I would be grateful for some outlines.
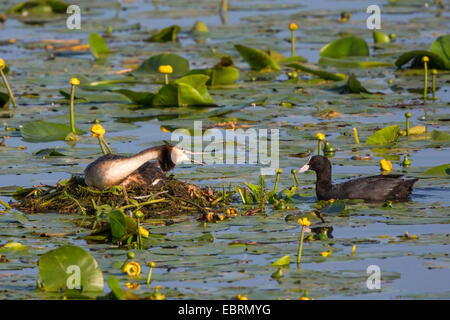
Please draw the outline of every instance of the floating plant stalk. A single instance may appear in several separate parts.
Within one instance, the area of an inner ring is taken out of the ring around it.
[[[228,8],[228,4],[227,0],[221,0],[221,8],[220,13],[221,19],[223,24],[227,24],[227,18]]]
[[[13,94],[8,82],[5,74],[3,70],[5,69],[6,65],[3,59],[0,59],[0,73],[6,88],[10,97],[12,103],[15,109],[17,107]]]
[[[356,127],[354,127],[353,130],[354,140],[355,138],[355,143],[359,145],[360,143],[358,135],[358,132]]]
[[[280,176],[282,173],[283,172],[281,168],[278,168],[276,171],[276,179],[274,189],[273,191],[276,193],[277,192],[279,180]]]
[[[107,148],[109,153],[113,153],[109,145],[104,138],[105,130],[100,124],[96,124],[91,127],[92,138],[93,137],[97,137],[101,148],[103,153],[105,154],[107,153],[104,146]]]
[[[412,114],[410,112],[406,112],[405,114],[406,122],[406,135],[409,136],[410,134],[410,127],[409,118],[411,118]]]
[[[152,270],[155,266],[155,263],[153,262],[151,262],[147,265],[149,266],[149,270],[146,283],[147,283],[147,287],[150,287],[151,276],[152,274]]]
[[[137,228],[138,232],[137,241],[137,245],[138,249],[143,249],[143,245],[142,236],[141,232],[140,219],[144,217],[144,214],[139,210],[138,209],[135,213],[135,216],[137,220]]]
[[[72,85],[71,89],[70,106],[70,118],[71,132],[74,134],[76,134],[75,122],[74,117],[74,101],[75,91],[75,87],[80,84],[80,82],[77,78],[73,78],[70,80],[70,84]]]
[[[429,57],[427,56],[423,56],[422,61],[424,64],[424,89],[423,98],[424,102],[426,102],[428,85],[428,65],[427,65],[429,61]]]
[[[318,133],[316,134],[316,138],[318,141],[318,149],[317,151],[319,156],[321,154],[322,144],[322,142],[325,138],[324,134],[320,133]]]
[[[306,227],[311,225],[310,221],[306,217],[302,219],[301,217],[298,221],[298,222],[302,227],[301,231],[300,240],[298,251],[297,260],[297,268],[300,268],[301,257],[302,255],[303,242],[305,229]]]
[[[291,172],[294,177],[295,182],[298,187],[300,185],[297,175],[297,171],[296,169],[292,169]]]
[[[291,56],[295,56],[295,30],[299,29],[298,28],[298,27],[295,23],[291,23],[289,26],[289,28],[291,32]]]
[[[436,69],[432,69],[431,71],[432,75],[432,100],[437,100],[436,96],[435,95],[436,85],[436,81],[437,73],[438,73]]]

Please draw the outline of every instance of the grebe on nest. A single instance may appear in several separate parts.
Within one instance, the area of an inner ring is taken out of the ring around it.
[[[84,172],[85,176],[85,181],[88,186],[92,186],[102,190],[120,184],[123,188],[126,199],[126,187],[131,185],[136,186],[148,186],[155,185],[164,180],[166,172],[171,171],[179,162],[188,161],[203,165],[203,163],[193,160],[189,157],[193,152],[178,148],[166,142],[166,144],[145,149],[133,156],[124,156],[113,154],[106,154],[88,165]],[[159,160],[157,161],[149,162],[153,160]]]

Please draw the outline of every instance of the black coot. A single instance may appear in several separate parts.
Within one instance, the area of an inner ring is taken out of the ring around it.
[[[317,155],[312,157],[308,163],[301,168],[299,172],[304,172],[308,170],[312,170],[316,172],[317,181],[316,182],[316,193],[318,200],[341,199],[361,199],[374,202],[391,200],[394,201],[407,201],[412,190],[414,184],[418,179],[405,180],[401,179],[402,175],[380,175],[354,179],[340,184],[332,185],[332,167],[330,161],[324,156]]]

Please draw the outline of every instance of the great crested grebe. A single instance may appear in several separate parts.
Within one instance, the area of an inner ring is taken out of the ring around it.
[[[190,161],[194,163],[203,164],[190,158],[190,156],[193,152],[178,148],[166,142],[166,144],[145,149],[133,156],[124,156],[113,154],[106,154],[88,165],[84,172],[85,176],[85,181],[88,186],[92,186],[102,190],[117,185],[121,185],[124,189],[125,197],[126,195],[126,187],[130,185],[143,186],[155,185],[165,178],[165,173],[173,169],[179,163],[185,161]],[[149,162],[152,160],[159,160],[157,161]]]
[[[317,155],[311,158],[308,163],[303,166],[299,171],[300,173],[310,170],[316,171],[316,193],[318,200],[341,199],[362,199],[370,202],[374,202],[390,200],[397,201],[408,201],[414,184],[418,179],[405,180],[401,179],[402,175],[381,175],[359,178],[338,184],[332,184],[332,167],[330,162],[325,156]]]

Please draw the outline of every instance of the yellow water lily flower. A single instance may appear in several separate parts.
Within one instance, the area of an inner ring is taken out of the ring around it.
[[[139,289],[140,285],[141,284],[135,283],[125,282],[125,285],[128,289],[133,290]]]
[[[103,137],[106,131],[100,124],[96,124],[92,126],[90,130],[92,134],[92,137]]]
[[[4,60],[0,58],[0,69],[3,70],[6,66],[5,61]]]
[[[316,139],[322,141],[325,139],[325,135],[321,133],[317,133],[316,135]]]
[[[427,56],[423,56],[422,58],[422,62],[425,62],[423,63],[428,62],[429,62],[429,57]]]
[[[239,293],[236,297],[237,300],[247,300],[249,299],[245,296],[240,294]]]
[[[71,85],[76,86],[80,84],[80,83],[79,79],[75,78],[71,78],[70,83]]]
[[[134,261],[128,261],[123,268],[123,271],[129,275],[129,276],[136,277],[141,273],[141,269],[140,264]]]
[[[139,232],[142,236],[147,238],[149,235],[149,231],[144,228],[141,226],[139,226]]]
[[[354,245],[353,244],[351,253],[354,254],[355,254],[356,249],[356,245]]]
[[[292,22],[289,26],[289,29],[292,31],[299,29],[298,28],[297,24],[293,23]]]
[[[298,223],[303,226],[310,226],[311,224],[311,222],[307,219],[309,218],[306,217],[298,219]]]
[[[381,160],[380,161],[380,166],[382,170],[388,172],[392,171],[392,164],[391,162],[384,159],[383,159]]]
[[[331,251],[327,251],[329,252],[321,252],[321,256],[324,257],[328,257],[331,253]]]
[[[173,69],[171,65],[160,65],[158,69],[159,74],[160,73],[167,74],[171,74],[173,71]]]

